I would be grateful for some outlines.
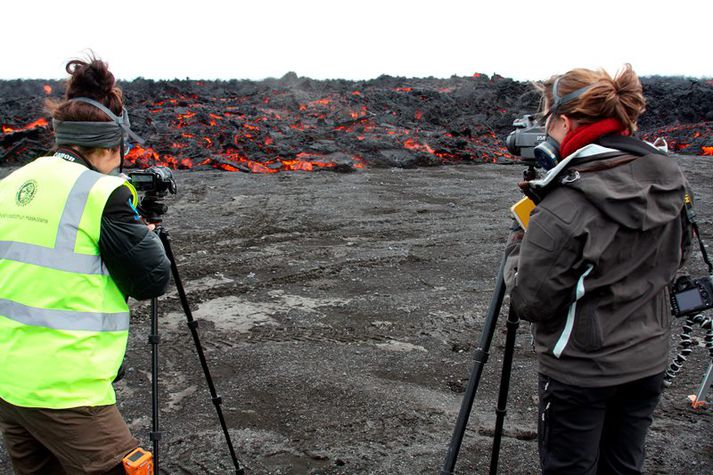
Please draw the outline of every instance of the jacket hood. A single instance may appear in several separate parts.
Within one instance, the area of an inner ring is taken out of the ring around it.
[[[563,185],[581,192],[589,202],[609,218],[627,228],[645,231],[662,225],[676,218],[682,211],[686,189],[686,181],[675,159],[667,155],[652,153],[641,156],[630,155],[593,144],[582,148],[566,159],[567,166],[554,176],[546,176],[542,181],[552,182],[556,179]]]

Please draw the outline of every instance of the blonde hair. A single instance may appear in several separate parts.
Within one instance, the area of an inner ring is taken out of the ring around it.
[[[638,118],[645,110],[645,100],[640,80],[633,70],[631,65],[627,63],[613,78],[603,69],[592,70],[583,68],[574,69],[560,76],[554,76],[543,82],[536,83],[535,87],[542,95],[540,106],[541,113],[549,115],[554,99],[552,91],[554,83],[559,79],[557,86],[557,94],[560,98],[581,88],[591,86],[578,97],[561,105],[556,112],[559,115],[566,115],[582,124],[587,124],[608,118],[618,118],[631,134],[636,131]]]

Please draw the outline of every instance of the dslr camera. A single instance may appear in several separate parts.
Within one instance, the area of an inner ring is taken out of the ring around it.
[[[713,276],[694,279],[688,276],[680,276],[672,285],[670,298],[671,302],[672,314],[676,317],[681,317],[694,315],[708,309],[713,308]]]
[[[513,122],[514,131],[510,133],[506,139],[506,146],[509,153],[513,155],[521,157],[524,161],[531,162],[534,166],[535,160],[535,156],[534,151],[535,147],[546,140],[546,134],[545,127],[539,123],[535,116],[527,114]]]
[[[171,170],[167,167],[159,166],[156,166],[145,169],[128,173],[130,181],[137,191],[149,193],[164,196],[169,192],[175,195],[177,191],[176,184],[173,178]]]
[[[171,171],[168,167],[159,166],[155,166],[146,169],[128,173],[129,180],[137,191],[144,193],[137,208],[140,215],[149,223],[161,223],[163,215],[167,212],[168,208],[162,200],[168,193],[177,194],[177,187]]]

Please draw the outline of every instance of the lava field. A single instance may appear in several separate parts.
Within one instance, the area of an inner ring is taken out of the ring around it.
[[[180,80],[160,81],[140,79],[121,83],[134,129],[147,140],[143,147],[135,146],[127,156],[130,167],[162,165],[177,169],[216,169],[257,173],[270,173],[287,170],[318,170],[349,171],[366,167],[413,167],[468,162],[512,162],[503,139],[513,130],[512,120],[537,110],[538,96],[531,84],[493,75],[476,74],[466,77],[412,79],[386,76],[367,81],[314,80],[289,73],[280,79],[213,81]],[[694,155],[713,155],[713,80],[672,77],[642,77],[648,107],[640,121],[640,137],[652,141],[659,136],[665,139],[673,152]],[[11,80],[0,83],[0,165],[23,164],[49,151],[53,144],[51,126],[44,106],[46,98],[60,98],[64,88],[63,81]]]

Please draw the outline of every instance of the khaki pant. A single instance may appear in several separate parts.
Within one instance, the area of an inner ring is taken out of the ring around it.
[[[0,428],[4,436],[5,445],[17,475],[34,474],[51,475],[58,474],[124,474],[121,462],[124,456],[138,446],[138,441],[131,435],[127,426],[115,405],[64,409],[25,408],[12,405],[0,398]]]

